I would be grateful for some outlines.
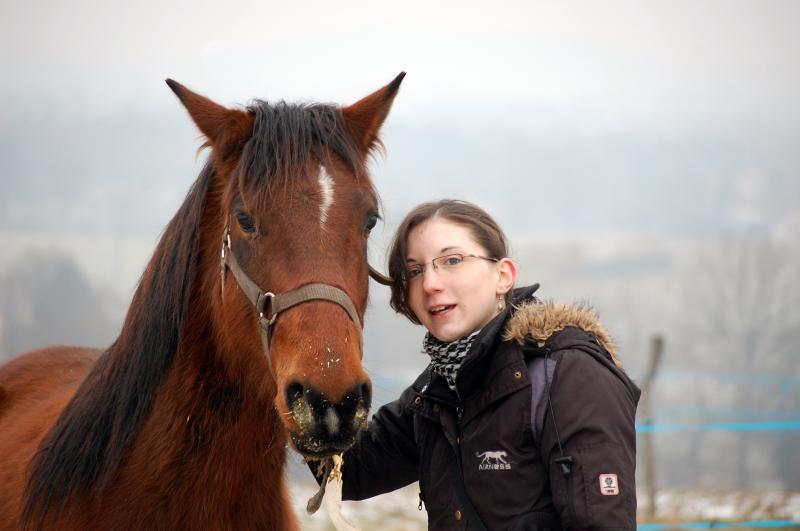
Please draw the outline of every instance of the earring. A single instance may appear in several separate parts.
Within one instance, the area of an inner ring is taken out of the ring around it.
[[[497,310],[500,311],[501,311],[504,309],[505,303],[504,299],[500,298],[498,298]]]

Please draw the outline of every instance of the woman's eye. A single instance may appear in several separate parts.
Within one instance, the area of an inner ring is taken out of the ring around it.
[[[240,211],[235,214],[238,223],[242,231],[246,233],[251,234],[255,232],[255,226],[252,218],[243,212]]]
[[[461,256],[456,255],[452,255],[447,257],[446,256],[445,265],[448,266],[455,266],[460,264],[463,260]]]
[[[376,226],[379,216],[376,214],[370,214],[367,218],[365,224],[365,232],[368,233]]]
[[[409,280],[413,279],[417,277],[422,273],[422,269],[420,268],[408,268],[406,272],[406,276]]]

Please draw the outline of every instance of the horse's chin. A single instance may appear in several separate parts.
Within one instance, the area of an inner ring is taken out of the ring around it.
[[[295,449],[297,451],[307,459],[316,460],[343,453],[353,446],[356,440],[356,436],[332,440],[325,440],[311,436],[303,436],[290,432],[290,438]]]

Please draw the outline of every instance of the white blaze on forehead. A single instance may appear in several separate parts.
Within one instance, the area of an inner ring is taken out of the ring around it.
[[[324,166],[320,165],[319,178],[318,178],[320,186],[322,198],[320,205],[320,221],[323,225],[327,222],[328,211],[333,202],[333,180],[326,170]]]

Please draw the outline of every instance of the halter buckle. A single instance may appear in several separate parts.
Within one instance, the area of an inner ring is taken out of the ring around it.
[[[277,318],[277,313],[273,312],[271,316],[268,319],[265,314],[268,307],[271,309],[276,295],[271,292],[261,293],[257,302],[257,309],[259,312],[259,319],[266,322],[267,326],[271,326]]]

